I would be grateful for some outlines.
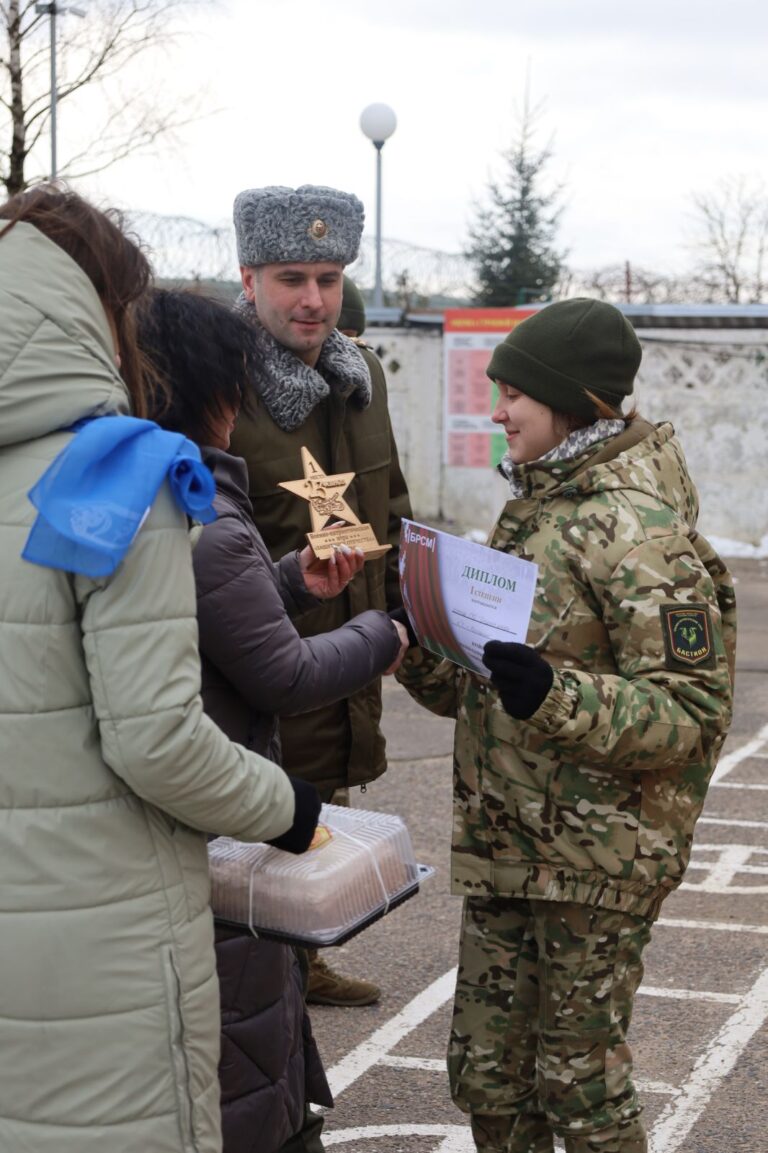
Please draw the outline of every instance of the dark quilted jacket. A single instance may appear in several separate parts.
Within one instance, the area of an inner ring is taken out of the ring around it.
[[[330,635],[301,639],[288,616],[319,604],[305,589],[295,553],[274,564],[252,519],[245,462],[219,450],[205,449],[204,459],[215,475],[217,520],[204,528],[193,553],[198,602],[199,639],[203,671],[202,692],[205,709],[231,738],[277,761],[279,757],[277,714],[315,708],[345,695],[379,675],[393,660],[399,647],[396,631],[384,613],[368,611]],[[302,992],[302,979],[296,955],[288,946],[256,939],[247,931],[216,925],[216,951],[221,1000],[222,1030],[220,1073],[224,1153],[274,1153],[302,1127],[305,1101],[331,1106],[332,1100],[312,1034]]]
[[[258,518],[247,496],[248,480],[245,461],[219,450],[204,449],[204,458],[216,478],[217,495],[214,502],[219,519],[204,528],[193,553],[198,602],[199,641],[202,658],[202,688],[206,711],[232,739],[279,762],[278,717],[303,713],[341,700],[378,678],[394,659],[399,649],[398,633],[384,611],[365,610],[330,633],[302,638],[290,619],[324,604],[306,592],[295,551],[274,564],[252,517]],[[361,572],[350,587],[365,578]]]
[[[305,1101],[331,1106],[332,1100],[304,1004],[301,975],[295,952],[283,944],[256,939],[250,934],[218,925],[216,931],[216,952],[221,1001],[222,1029],[220,1066],[223,1148],[225,1153],[274,1153],[302,1128]]]

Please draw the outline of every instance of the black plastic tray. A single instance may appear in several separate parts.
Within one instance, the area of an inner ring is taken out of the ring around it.
[[[284,934],[278,931],[265,930],[256,925],[252,927],[253,932],[257,937],[281,942],[287,944],[312,949],[323,948],[343,945],[385,915],[385,908],[373,912],[352,928],[344,931],[333,939],[320,941],[315,938],[296,935]],[[386,909],[387,914],[418,893],[421,881],[433,875],[435,871],[432,866],[417,864],[418,877],[392,899]],[[215,916],[215,923],[230,928],[251,930],[250,926],[244,922],[235,921]]]

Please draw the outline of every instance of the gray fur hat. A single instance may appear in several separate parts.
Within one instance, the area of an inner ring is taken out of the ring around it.
[[[357,258],[364,222],[364,210],[361,201],[352,194],[321,186],[304,185],[296,189],[280,186],[251,189],[239,193],[234,202],[234,222],[239,262],[241,266],[250,267],[274,263],[306,263],[326,261],[348,265]]]

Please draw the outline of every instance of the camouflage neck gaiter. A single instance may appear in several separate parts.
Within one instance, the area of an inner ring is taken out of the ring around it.
[[[517,465],[507,454],[503,457],[499,465],[499,470],[509,481],[512,499],[521,499],[525,494],[525,487],[523,479],[526,470],[545,463],[569,461],[576,458],[597,443],[615,436],[624,430],[625,422],[619,419],[615,420],[601,419],[589,426],[578,429],[570,434],[560,443],[536,461]]]

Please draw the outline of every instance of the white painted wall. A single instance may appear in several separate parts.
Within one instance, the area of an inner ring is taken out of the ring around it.
[[[700,530],[705,534],[757,545],[768,533],[768,333],[764,330],[695,332],[642,330],[640,334],[644,354],[636,390],[637,403],[644,415],[653,421],[670,420],[678,433],[700,498]]]
[[[635,393],[641,413],[652,421],[671,420],[681,440],[701,499],[700,529],[704,534],[756,545],[768,535],[768,333],[764,330],[666,330],[640,330],[644,353]],[[404,472],[409,483],[415,516],[426,521],[453,520],[461,531],[490,528],[506,495],[506,484],[493,470],[446,468],[442,462],[443,380],[442,334],[437,330],[397,329],[366,329],[365,338],[379,353],[388,376],[390,409]]]
[[[415,515],[428,522],[441,517],[442,366],[442,333],[438,331],[418,332],[408,329],[366,329],[364,338],[382,360],[388,383],[389,408],[397,442],[401,465],[410,489]]]

